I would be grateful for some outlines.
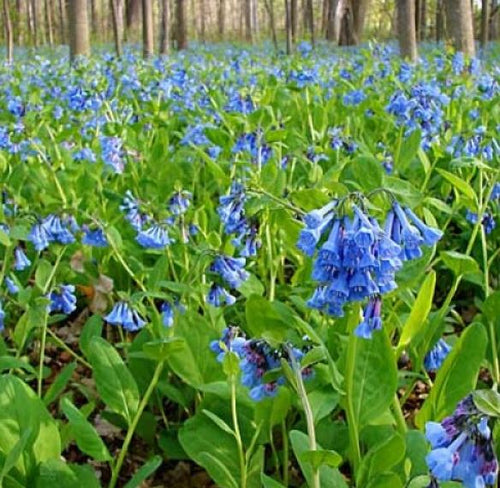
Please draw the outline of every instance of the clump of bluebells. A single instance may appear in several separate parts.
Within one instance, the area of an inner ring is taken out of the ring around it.
[[[51,292],[49,296],[50,302],[48,309],[49,313],[56,312],[61,312],[64,314],[71,314],[76,308],[77,300],[75,294],[75,285],[60,285],[57,289]]]
[[[134,332],[139,330],[146,325],[146,321],[140,316],[138,312],[127,303],[123,301],[118,301],[113,307],[110,313],[107,314],[104,318],[105,321],[113,325],[120,326],[125,330],[129,332]]]
[[[424,359],[424,366],[426,370],[431,372],[439,369],[450,352],[451,351],[451,347],[444,339],[440,338],[436,344],[426,355]]]
[[[476,488],[496,484],[498,472],[498,465],[489,424],[489,416],[477,409],[471,394],[458,404],[454,413],[440,423],[434,422],[426,422],[426,438],[430,442],[432,450],[427,456],[426,460],[433,477],[439,481],[461,481],[466,488]]]
[[[313,265],[312,277],[317,283],[317,287],[308,302],[309,306],[336,317],[343,317],[343,308],[346,303],[368,301],[363,314],[363,319],[355,331],[358,336],[370,339],[373,331],[382,328],[381,313],[382,303],[381,296],[397,288],[395,274],[402,266],[404,261],[416,259],[422,256],[422,246],[433,246],[441,237],[443,232],[428,226],[408,208],[403,208],[393,197],[391,208],[387,214],[383,226],[364,209],[364,198],[358,193],[341,200],[334,200],[323,207],[312,211],[305,215],[304,220],[305,227],[300,233],[297,247],[308,256],[315,257]],[[347,213],[349,201],[351,213]]]
[[[210,342],[210,349],[217,354],[217,361],[222,362],[227,352],[233,352],[238,356],[241,373],[241,384],[248,388],[250,397],[255,401],[259,401],[265,398],[274,397],[277,393],[280,385],[284,385],[286,381],[284,376],[279,374],[277,378],[266,381],[266,373],[279,370],[282,360],[286,361],[292,366],[293,362],[299,363],[309,348],[308,344],[302,349],[285,345],[275,349],[263,339],[247,339],[242,335],[237,327],[228,327],[224,329],[221,339]],[[301,368],[302,379],[310,378],[314,372],[311,367]]]

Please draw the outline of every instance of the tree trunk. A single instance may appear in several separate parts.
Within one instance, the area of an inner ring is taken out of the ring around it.
[[[264,0],[264,5],[268,15],[269,23],[269,27],[271,34],[272,40],[276,51],[279,50],[277,38],[275,21],[274,12],[274,0]]]
[[[328,41],[338,42],[338,34],[337,17],[338,0],[328,0],[327,24],[326,28],[326,32],[325,36]]]
[[[443,0],[437,0],[436,9],[436,42],[439,42],[443,39],[444,35],[444,9]]]
[[[353,20],[353,26],[355,34],[356,43],[360,43],[363,35],[365,20],[366,12],[368,8],[370,0],[357,0],[352,2],[351,1],[351,5]]]
[[[69,3],[69,22],[70,44],[70,60],[73,61],[78,56],[86,56],[90,53],[89,32],[87,9],[87,0],[71,0]]]
[[[46,27],[49,46],[53,46],[53,40],[52,19],[51,4],[51,0],[45,0],[44,5],[45,9],[45,13]]]
[[[99,29],[97,13],[97,8],[96,1],[98,0],[92,0],[90,1],[91,9],[91,22],[90,29],[93,35],[96,36],[98,35]]]
[[[6,60],[9,65],[13,63],[13,33],[12,26],[9,9],[8,0],[3,0],[3,6],[4,24],[6,44]]]
[[[398,18],[397,22],[400,51],[401,57],[405,58],[412,62],[417,61],[417,49],[415,9],[415,4],[414,0],[397,0],[397,6],[396,4]]]
[[[206,40],[206,23],[207,17],[206,0],[198,0],[200,4],[200,9],[201,11],[199,16],[200,18],[200,39],[204,44]],[[196,12],[193,12],[193,15],[196,15]]]
[[[298,37],[298,0],[289,0],[289,6],[290,22],[292,41],[292,45],[295,43]]]
[[[153,12],[151,0],[142,0],[143,36],[143,56],[145,60],[153,56],[154,52],[154,44],[153,21]]]
[[[187,0],[176,0],[176,31],[177,49],[179,50],[186,49],[188,44],[187,38],[186,21],[186,4]]]
[[[15,25],[16,37],[17,45],[19,46],[23,45],[24,38],[23,37],[23,31],[21,21],[23,17],[24,7],[24,0],[16,0],[16,14]]]
[[[326,35],[328,24],[328,16],[329,4],[329,0],[323,0],[322,2],[321,15],[321,20],[320,35],[323,35],[326,39]]]
[[[284,0],[285,12],[285,19],[286,41],[286,52],[289,56],[292,52],[293,46],[292,19],[291,6],[290,0]]]
[[[455,49],[462,52],[466,55],[473,57],[475,52],[473,29],[473,21],[470,0],[445,0],[446,23],[448,35],[451,37]]]
[[[226,0],[219,0],[218,17],[218,31],[220,39],[221,40],[223,40],[225,35],[226,12]]]
[[[420,0],[419,11],[418,10],[419,21],[418,40],[423,41],[426,39],[427,33],[427,0]]]
[[[34,48],[38,48],[38,22],[37,15],[36,0],[31,0],[31,18],[33,37],[32,36]]]
[[[122,53],[123,33],[124,32],[123,21],[124,16],[123,11],[123,0],[110,0],[110,5],[112,13],[112,19],[114,39],[115,49],[117,57],[121,57]]]
[[[253,37],[252,14],[252,9],[251,0],[244,0],[244,10],[245,32],[245,38],[248,43],[253,43]]]
[[[314,17],[314,13],[313,0],[307,0],[307,13],[308,25],[311,39],[311,43],[314,48],[315,45],[315,34]]]
[[[358,44],[359,40],[357,33],[355,29],[354,20],[353,10],[351,0],[341,0],[338,10],[339,21],[339,45],[344,46],[354,45]]]
[[[480,39],[481,43],[481,47],[484,49],[489,39],[489,30],[490,8],[490,0],[482,0],[481,23],[481,37]]]
[[[165,55],[169,53],[170,49],[170,0],[161,0],[161,26],[160,49],[160,54]]]
[[[498,37],[499,25],[498,27],[500,17],[499,12],[500,14],[500,7],[497,0],[492,0],[491,11],[489,22],[489,38],[492,40],[496,40]]]
[[[131,29],[138,24],[141,16],[141,0],[128,0],[126,7],[126,23],[127,29]]]
[[[59,8],[59,22],[60,40],[61,44],[65,44],[66,40],[65,26],[66,20],[66,8],[64,0],[59,0],[58,4]]]

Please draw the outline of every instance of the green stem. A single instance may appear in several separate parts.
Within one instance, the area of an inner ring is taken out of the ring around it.
[[[42,398],[43,378],[43,366],[44,362],[46,341],[47,329],[47,320],[48,316],[47,311],[44,315],[44,318],[42,326],[42,335],[40,347],[40,353],[38,373],[37,384],[37,393],[40,398]]]
[[[230,379],[231,387],[231,407],[233,426],[234,431],[238,449],[238,453],[240,462],[241,488],[246,488],[247,482],[247,471],[244,448],[241,436],[237,414],[236,393],[236,376],[233,375]]]
[[[157,384],[164,366],[164,361],[160,361],[157,365],[150,383],[140,403],[137,411],[127,432],[123,445],[116,463],[112,471],[112,477],[108,488],[113,488],[116,486],[117,480],[131,441],[138,423],[153,391]]]
[[[57,344],[57,345],[66,351],[71,355],[79,362],[83,365],[91,370],[92,368],[91,364],[89,363],[83,358],[75,352],[67,345],[49,328],[47,328],[47,332],[51,337]]]
[[[313,413],[307,394],[302,377],[302,371],[299,364],[296,362],[295,358],[291,355],[293,367],[295,372],[298,394],[300,398],[305,415],[309,442],[309,447],[311,451],[317,451],[317,446]],[[313,468],[313,480],[312,484],[313,488],[320,488],[320,474],[318,468]]]
[[[289,456],[288,430],[284,419],[282,422],[282,432],[283,454],[282,467],[283,473],[282,477],[284,486],[288,486],[288,482],[289,474],[288,472]]]
[[[274,301],[275,295],[276,276],[276,272],[273,259],[273,251],[271,234],[269,218],[268,219],[265,232],[266,234],[266,242],[269,271],[269,301]]]
[[[407,426],[402,409],[400,402],[396,394],[395,393],[392,403],[392,408],[395,418],[397,427],[399,432],[404,436],[407,431]]]

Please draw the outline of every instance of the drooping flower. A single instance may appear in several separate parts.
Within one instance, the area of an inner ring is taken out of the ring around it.
[[[7,289],[9,293],[14,295],[18,293],[19,291],[19,287],[11,277],[5,277],[5,282]]]
[[[180,215],[185,213],[188,209],[190,205],[192,196],[190,192],[184,191],[177,191],[170,198],[168,203],[170,211],[175,215]]]
[[[5,326],[5,312],[3,308],[3,303],[4,302],[0,301],[0,332],[4,330]]]
[[[223,287],[215,283],[214,282],[211,286],[206,298],[207,303],[215,307],[219,307],[223,305],[230,305],[235,304],[236,298],[232,295]]]
[[[144,327],[146,323],[141,317],[136,310],[131,308],[127,302],[120,301],[115,304],[111,312],[104,317],[105,321],[113,325],[118,325],[123,327],[127,331],[134,332]]]
[[[108,242],[106,236],[101,228],[91,229],[87,227],[83,227],[84,233],[82,240],[82,244],[87,245],[94,247],[108,247]]]
[[[52,291],[49,296],[51,302],[49,305],[49,312],[61,312],[65,314],[71,314],[76,308],[77,300],[75,294],[75,289],[74,285],[60,285],[57,290]]]
[[[214,272],[220,275],[223,280],[232,288],[238,289],[242,283],[248,279],[249,273],[244,269],[246,264],[246,259],[242,257],[236,258],[225,255],[219,255],[215,257],[210,269]]]
[[[31,262],[27,257],[22,248],[18,247],[16,247],[14,254],[15,254],[15,258],[14,269],[17,271],[22,271],[27,268],[31,265]]]
[[[145,230],[141,230],[137,235],[136,240],[142,247],[154,249],[162,249],[166,247],[172,243],[167,231],[162,225],[155,224]]]
[[[441,338],[436,344],[426,355],[424,359],[424,365],[427,371],[435,371],[439,369],[451,350],[451,348],[445,340]]]

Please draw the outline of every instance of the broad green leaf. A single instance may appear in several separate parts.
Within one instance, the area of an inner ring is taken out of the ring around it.
[[[328,466],[335,468],[339,466],[342,461],[342,456],[336,452],[332,450],[313,450],[302,452],[301,458],[303,462],[309,463],[316,469],[323,465]]]
[[[139,393],[137,385],[133,377],[116,350],[110,344],[100,337],[93,337],[90,343],[89,354],[89,360],[93,367],[93,373],[97,389],[105,404],[114,412],[121,415],[130,423],[137,410],[139,402]]]
[[[465,196],[471,200],[475,202],[476,197],[475,193],[470,184],[466,182],[456,175],[445,170],[437,167],[436,171],[448,181],[455,188]]]
[[[20,457],[25,450],[30,438],[32,434],[32,430],[29,426],[22,434],[20,438],[8,453],[3,464],[0,474],[0,486],[2,486],[2,481],[6,476],[15,466],[17,464]]]
[[[62,393],[66,387],[76,367],[76,361],[68,364],[62,369],[48,389],[45,394],[43,398],[44,404],[47,406],[51,404]]]
[[[428,420],[438,421],[453,412],[458,402],[475,388],[479,368],[483,360],[487,344],[487,337],[484,327],[478,323],[474,323],[466,328],[438,371],[434,384],[427,399],[416,416],[416,423],[419,428],[423,428]]]
[[[151,341],[146,343],[142,346],[144,353],[148,358],[160,361],[166,360],[173,352],[177,352],[183,349],[184,345],[184,339],[177,337],[170,337],[168,338],[162,338]]]
[[[261,481],[263,488],[286,488],[282,484],[272,478],[268,476],[263,473],[261,473]]]
[[[5,247],[10,247],[12,244],[12,242],[8,235],[2,230],[0,230],[0,244],[4,246]]]
[[[235,434],[232,428],[228,426],[228,425],[225,421],[209,410],[203,409],[203,414],[204,414],[210,419],[222,430],[227,433],[231,435],[235,435]]]
[[[103,323],[103,319],[98,315],[93,315],[88,318],[84,325],[80,335],[79,346],[81,350],[87,358],[89,356],[90,342],[93,337],[100,337],[102,333]]]
[[[479,271],[479,267],[476,261],[471,257],[464,254],[453,251],[444,251],[440,253],[440,256],[447,267],[452,270],[455,275],[458,276],[468,273],[474,273]]]
[[[410,164],[416,156],[419,150],[421,141],[421,133],[419,130],[415,130],[407,137],[405,137],[401,143],[401,146],[396,163],[399,166],[406,168],[410,166]]]
[[[383,184],[383,175],[384,171],[381,164],[376,158],[366,155],[362,155],[355,159],[350,166],[356,181],[364,191],[368,191],[380,188]]]
[[[34,368],[28,363],[22,359],[11,356],[0,356],[0,371],[4,371],[12,369],[22,369],[32,374],[37,374]]]
[[[289,435],[293,451],[303,474],[309,486],[312,486],[313,474],[313,468],[310,462],[303,460],[303,454],[310,451],[309,440],[308,436],[302,432],[296,430],[292,430]],[[320,483],[321,488],[347,488],[347,485],[338,469],[325,465],[319,467]],[[318,444],[317,448],[323,450]]]
[[[22,455],[15,463],[15,467],[22,476],[26,477],[31,476],[38,464],[50,459],[58,459],[61,452],[61,444],[57,425],[46,409],[43,403],[31,389],[19,378],[9,375],[0,376],[0,452],[6,457],[11,451],[22,439],[25,432],[30,430],[31,434]]]
[[[147,461],[134,475],[130,481],[126,484],[124,488],[136,488],[140,486],[149,477],[157,470],[162,463],[162,458],[158,454]]]
[[[111,458],[110,454],[106,446],[93,426],[88,422],[86,418],[67,398],[63,398],[61,402],[61,407],[66,417],[68,418],[70,426],[76,442],[81,451],[98,461],[109,461]]]
[[[87,465],[68,464],[59,459],[51,459],[43,463],[39,466],[39,470],[35,480],[34,488],[76,488],[98,488],[101,486],[96,477],[91,467]]]
[[[354,419],[359,429],[381,415],[390,405],[395,393],[397,384],[397,372],[394,354],[386,334],[385,330],[375,331],[371,339],[358,338],[353,332],[350,333],[348,347],[345,382],[346,395],[352,405]]]
[[[476,390],[473,394],[473,399],[476,406],[480,411],[492,417],[500,417],[500,394],[494,390]]]
[[[35,283],[40,290],[44,291],[47,285],[51,275],[53,268],[52,264],[48,261],[42,258],[39,262],[35,272]]]
[[[427,318],[432,306],[434,293],[436,282],[436,273],[432,270],[427,276],[422,285],[407,320],[404,325],[399,342],[398,348],[406,346],[414,339],[425,326]]]
[[[385,472],[387,473],[382,473],[370,479],[367,484],[365,488],[403,488],[403,483],[401,479],[397,474],[390,472]]]
[[[417,430],[409,430],[406,434],[406,458],[410,463],[409,473],[411,478],[428,473],[428,467],[425,458],[429,451],[429,445],[423,433]]]

